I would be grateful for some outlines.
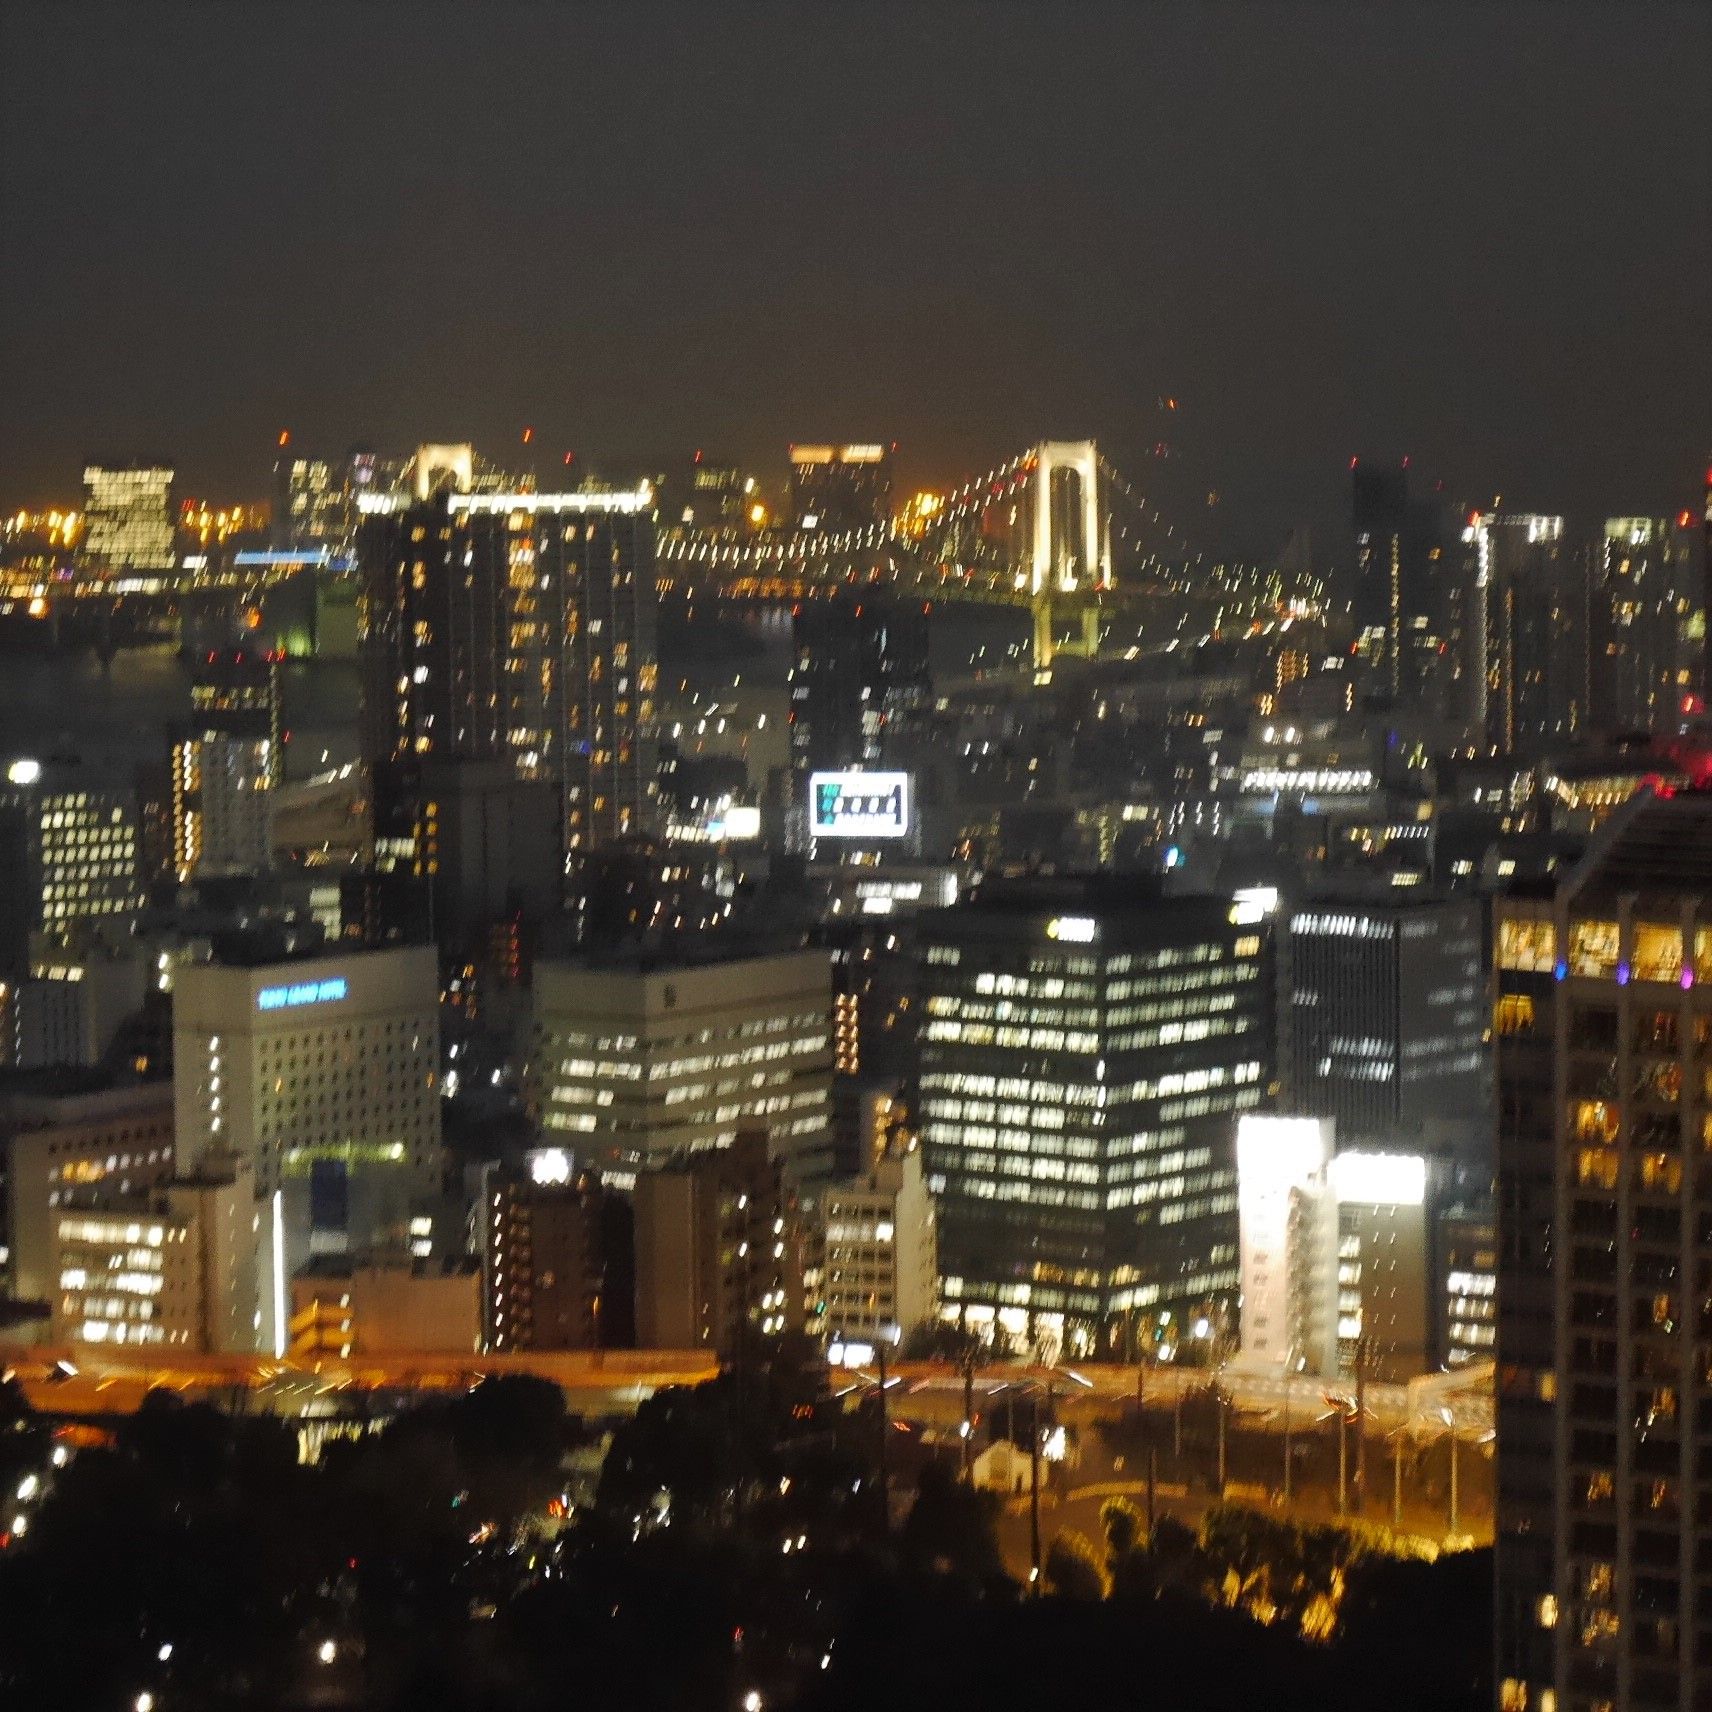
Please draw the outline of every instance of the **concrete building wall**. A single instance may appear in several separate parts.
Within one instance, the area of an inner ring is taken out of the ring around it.
[[[788,1162],[795,1183],[807,1187],[831,1173],[831,966],[825,952],[805,951],[674,969],[591,970],[567,963],[541,962],[535,970],[536,1043],[532,1078],[544,1126],[553,1139],[574,1150],[579,1162],[620,1180],[650,1163],[733,1144],[741,1126],[753,1122],[767,1128],[776,1156]]]

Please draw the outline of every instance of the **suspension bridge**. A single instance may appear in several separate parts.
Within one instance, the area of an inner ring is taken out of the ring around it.
[[[822,599],[854,586],[881,585],[922,600],[1024,608],[1032,614],[1035,666],[1046,668],[1057,654],[1095,655],[1103,620],[1141,590],[1118,577],[1114,562],[1136,575],[1154,560],[1155,544],[1172,532],[1149,501],[1103,457],[1094,441],[1041,441],[933,502],[856,531],[768,528],[743,536],[669,527],[660,536],[657,557],[661,593],[772,603]]]

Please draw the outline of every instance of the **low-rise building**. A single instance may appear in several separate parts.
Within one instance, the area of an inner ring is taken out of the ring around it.
[[[343,1266],[336,1263],[315,1263],[290,1279],[289,1349],[294,1358],[381,1356],[405,1353],[470,1353],[480,1347],[481,1277],[475,1264]]]
[[[213,1171],[139,1194],[106,1196],[59,1211],[54,1223],[58,1273],[53,1301],[53,1333],[55,1342],[210,1353],[255,1349],[260,1325],[261,1223],[246,1162],[228,1158],[224,1174]]]
[[[0,1283],[14,1300],[49,1302],[56,1294],[58,1265],[56,1222],[61,1211],[76,1202],[111,1196],[125,1197],[165,1186],[174,1173],[173,1093],[169,1082],[121,1086],[87,1071],[49,1071],[0,1078]]]

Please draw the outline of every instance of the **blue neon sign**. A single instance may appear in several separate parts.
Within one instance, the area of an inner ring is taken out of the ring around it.
[[[261,989],[257,996],[257,1006],[262,1012],[342,1000],[347,997],[348,983],[344,977],[333,977],[319,980]]]

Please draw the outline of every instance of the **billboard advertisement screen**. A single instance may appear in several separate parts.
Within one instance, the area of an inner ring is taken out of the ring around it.
[[[909,776],[903,773],[849,771],[811,774],[809,784],[809,831],[813,838],[888,839],[905,837],[909,830]]]

